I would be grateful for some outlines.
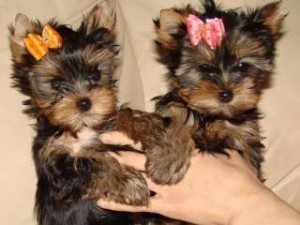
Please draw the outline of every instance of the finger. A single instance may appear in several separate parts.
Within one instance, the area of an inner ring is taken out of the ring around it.
[[[97,205],[103,208],[116,211],[136,212],[149,212],[149,208],[146,206],[134,206],[117,203],[113,201],[109,201],[102,199],[101,199],[97,201]]]
[[[119,163],[124,165],[133,167],[138,170],[143,171],[145,171],[145,167],[146,159],[145,155],[137,153],[131,152],[125,152],[120,151],[118,154],[111,152],[108,153],[113,157],[118,160]],[[146,181],[149,188],[152,191],[159,193],[159,192],[163,186],[157,184],[153,182],[151,178],[146,175],[144,172],[142,175]]]
[[[154,198],[150,198],[149,205],[150,206],[136,206],[121,204],[122,203],[117,203],[113,201],[108,201],[104,199],[101,199],[97,201],[97,205],[102,208],[111,210],[116,211],[135,212],[142,212],[159,213],[161,208],[163,208],[160,199],[153,197]]]
[[[109,152],[110,155],[118,160],[121,164],[134,167],[136,169],[141,171],[145,171],[145,168],[146,158],[144,154],[141,154],[133,152],[124,151],[119,151],[118,154]]]
[[[143,171],[145,171],[145,167],[146,159],[145,155],[137,153],[131,152],[123,152],[121,151],[117,154],[113,152],[109,152],[109,154],[113,157],[118,160],[119,163],[124,165],[133,167],[138,170]],[[146,181],[149,188],[152,191],[159,193],[159,192],[163,186],[157,184],[153,182],[151,178],[149,177],[144,173],[142,175]]]
[[[103,143],[107,144],[118,145],[129,145],[135,149],[140,150],[142,149],[142,146],[140,142],[138,142],[136,143],[125,134],[117,131],[111,131],[109,132],[108,132],[100,134],[100,139]]]

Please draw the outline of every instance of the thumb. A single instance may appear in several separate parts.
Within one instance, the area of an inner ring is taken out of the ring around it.
[[[142,144],[139,142],[136,143],[125,134],[117,131],[112,131],[108,132],[100,134],[100,137],[99,137],[102,142],[106,144],[119,145],[129,145],[135,149],[137,150],[141,150],[142,148]]]
[[[97,205],[102,208],[115,211],[136,212],[142,212],[159,213],[159,211],[160,199],[155,197],[151,197],[150,201],[148,206],[137,206],[127,205],[119,203],[113,202],[115,201],[110,201],[103,199],[101,199],[97,201]]]

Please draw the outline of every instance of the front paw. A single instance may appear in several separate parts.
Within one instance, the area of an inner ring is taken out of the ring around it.
[[[118,178],[110,181],[110,187],[105,194],[105,198],[123,204],[140,206],[144,205],[148,205],[150,192],[147,186],[147,184],[143,176],[137,171],[129,167],[125,167],[124,171],[118,175]]]
[[[167,185],[175,184],[181,181],[186,173],[187,169],[189,168],[190,162],[191,154],[194,148],[194,143],[191,139],[184,141],[184,139],[175,139],[167,141],[170,143],[165,143],[161,146],[157,146],[150,150],[146,152],[147,161],[146,162],[146,172],[147,176],[151,178],[155,183],[160,184],[169,184]]]

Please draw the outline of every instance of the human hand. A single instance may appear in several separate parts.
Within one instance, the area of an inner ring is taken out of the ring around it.
[[[103,199],[98,201],[98,205],[103,208],[119,211],[140,212],[146,212],[157,213],[172,218],[185,221],[196,224],[208,225],[213,224],[247,224],[248,219],[250,224],[265,224],[259,219],[266,217],[260,215],[269,204],[271,208],[275,205],[282,209],[290,212],[284,204],[269,190],[257,179],[254,171],[240,156],[236,151],[227,151],[230,157],[223,155],[213,155],[205,153],[195,153],[191,160],[191,165],[183,180],[178,184],[170,186],[162,186],[156,184],[146,177],[147,182],[150,190],[154,191],[156,195],[150,198],[150,204],[146,207],[137,207],[119,204],[114,202],[108,202]],[[114,155],[120,163],[132,166],[143,172],[146,159],[144,155],[130,152],[123,152],[119,155]],[[102,138],[103,142],[110,144],[134,144],[127,138],[122,133],[103,134]],[[276,223],[265,223],[268,224],[290,224],[288,223],[278,223],[275,215],[271,213],[271,218],[275,218]],[[256,223],[254,221],[253,216],[258,219]]]

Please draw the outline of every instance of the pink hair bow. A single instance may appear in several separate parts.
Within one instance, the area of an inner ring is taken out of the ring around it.
[[[195,46],[199,44],[199,42],[203,41],[210,46],[211,49],[215,49],[221,42],[225,34],[225,30],[224,25],[222,19],[216,18],[210,19],[206,19],[206,21],[204,22],[196,16],[192,14],[189,14],[186,20],[188,35],[191,42]]]

